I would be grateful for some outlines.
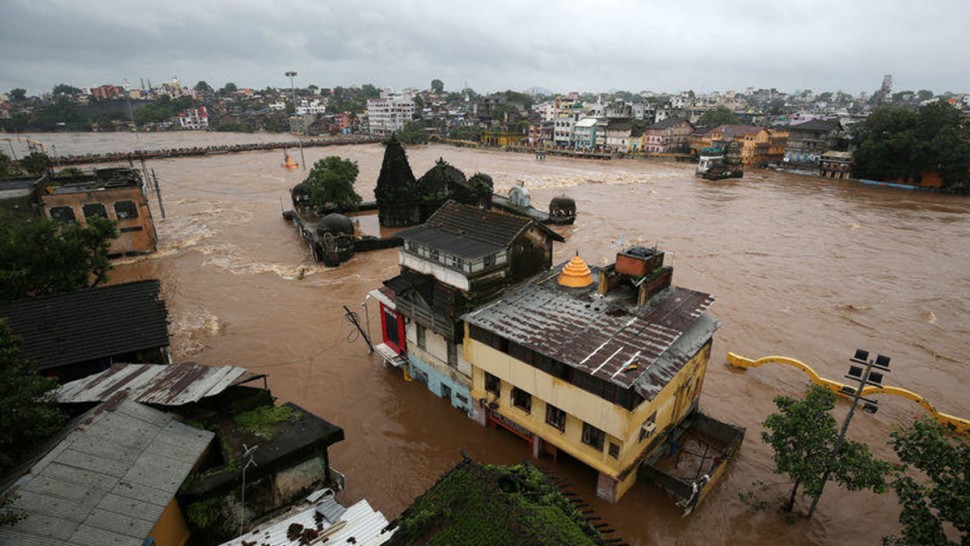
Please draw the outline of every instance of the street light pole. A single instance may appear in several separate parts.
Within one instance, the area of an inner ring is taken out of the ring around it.
[[[832,459],[835,460],[839,455],[843,446],[848,427],[860,400],[864,400],[866,403],[862,410],[875,414],[877,407],[877,401],[862,398],[862,392],[864,387],[869,384],[881,386],[882,374],[872,372],[873,368],[889,373],[890,357],[879,355],[874,359],[869,359],[869,352],[861,349],[856,349],[855,356],[849,360],[865,367],[851,366],[846,378],[858,381],[859,385],[854,391],[850,408],[844,420],[838,437],[833,448]],[[813,500],[807,515],[809,519],[813,516],[825,485],[830,477],[831,469],[827,469],[823,475],[820,492]]]

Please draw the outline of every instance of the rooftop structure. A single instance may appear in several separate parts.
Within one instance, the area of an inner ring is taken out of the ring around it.
[[[23,356],[34,361],[39,370],[53,372],[63,379],[75,379],[106,368],[113,361],[129,361],[169,363],[168,347],[169,341],[167,308],[160,296],[159,280],[148,280],[88,289],[67,295],[53,296],[18,301],[0,306],[0,317],[6,318],[11,329],[20,339],[20,345]]]
[[[231,386],[247,383],[266,376],[252,374],[243,368],[231,366],[210,366],[188,363],[167,365],[147,364],[124,364],[114,363],[105,371],[62,385],[57,392],[57,400],[61,403],[104,402],[119,392],[127,391],[130,398],[141,403],[165,406],[179,406],[199,401],[203,398],[218,395]]]
[[[75,420],[60,440],[12,484],[6,484],[6,492],[16,495],[11,508],[25,513],[29,517],[13,526],[0,526],[0,545],[35,545],[91,546],[95,545],[142,546],[155,539],[161,544],[184,543],[189,534],[174,498],[185,479],[207,449],[214,436],[212,432],[197,429],[179,423],[175,417],[129,400],[120,401],[116,399],[92,409]]]

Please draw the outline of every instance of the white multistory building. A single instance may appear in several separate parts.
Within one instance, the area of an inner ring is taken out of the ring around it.
[[[415,108],[413,100],[407,97],[399,95],[390,95],[377,99],[368,100],[367,106],[369,130],[372,135],[384,137],[403,129],[405,125],[413,119]]]
[[[295,112],[298,115],[315,114],[324,114],[326,109],[326,104],[317,99],[310,101],[303,99],[298,107],[296,107]]]
[[[196,130],[201,129],[208,129],[209,125],[209,121],[207,111],[205,106],[199,106],[201,107],[188,109],[179,114],[179,119],[181,127],[184,129]]]

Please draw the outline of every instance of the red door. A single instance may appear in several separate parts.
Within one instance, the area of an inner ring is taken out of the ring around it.
[[[399,354],[406,351],[406,334],[404,316],[380,303],[381,312],[382,334],[383,342]]]

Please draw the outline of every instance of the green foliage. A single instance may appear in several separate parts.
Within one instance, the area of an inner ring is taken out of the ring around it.
[[[11,468],[23,457],[60,429],[66,417],[58,409],[54,399],[55,380],[38,375],[31,364],[21,356],[17,341],[4,319],[0,319],[0,406],[3,410],[0,414],[0,475]]]
[[[411,193],[416,187],[416,180],[409,164],[404,148],[393,134],[387,141],[381,169],[375,189],[375,196],[378,204],[404,202],[411,200]]]
[[[906,108],[889,106],[877,109],[865,120],[851,127],[856,147],[853,157],[855,177],[890,181],[899,179],[906,180],[935,171],[942,176],[945,189],[964,192],[970,190],[970,123],[963,119],[959,111],[944,102],[935,102],[915,110]]]
[[[441,79],[432,79],[430,86],[432,93],[441,95],[444,91],[444,85]]]
[[[238,88],[236,84],[232,82],[227,82],[224,86],[219,92],[220,95],[224,95],[237,92]]]
[[[8,93],[12,101],[24,101],[26,98],[26,90],[22,88],[14,88]]]
[[[183,96],[176,99],[173,99],[166,94],[156,100],[149,102],[137,110],[134,114],[135,121],[139,124],[150,123],[156,123],[168,120],[175,117],[181,112],[195,105],[195,101],[189,96]]]
[[[924,89],[917,92],[917,98],[920,102],[928,100],[934,97],[934,91]]]
[[[192,88],[197,92],[202,93],[212,93],[214,92],[213,88],[206,82],[201,80]]]
[[[604,539],[557,489],[549,484],[541,471],[529,465],[505,466],[483,466],[465,461],[451,471],[416,501],[398,519],[399,528],[388,544],[394,546],[417,544],[459,546],[484,545],[589,545],[604,544]]]
[[[881,492],[886,488],[885,475],[889,469],[888,463],[874,458],[866,445],[849,440],[844,441],[839,456],[833,454],[838,435],[835,419],[828,413],[834,408],[835,394],[824,388],[813,385],[805,397],[799,400],[784,396],[777,396],[774,401],[780,412],[770,415],[763,424],[768,431],[762,433],[762,440],[773,448],[776,473],[787,474],[794,484],[784,510],[791,512],[793,508],[799,486],[803,485],[805,494],[812,498],[820,497],[825,484],[824,477],[828,471],[831,479],[850,490],[869,489]]]
[[[36,152],[36,151],[29,154],[20,160],[20,164],[22,168],[32,175],[39,176],[49,172],[51,168],[51,161],[49,157],[42,152]]]
[[[295,419],[299,417],[299,413],[290,406],[262,406],[252,410],[242,413],[233,418],[234,422],[240,429],[260,437],[267,439],[271,439],[275,434],[279,424]]]
[[[719,106],[711,110],[708,110],[701,115],[696,125],[699,127],[714,127],[722,125],[740,124],[740,120],[730,109],[725,106]]]
[[[904,526],[901,537],[894,537],[894,543],[909,546],[940,546],[958,544],[947,539],[946,528],[954,529],[960,537],[960,544],[970,544],[970,440],[965,436],[957,436],[950,433],[937,423],[922,419],[906,429],[894,431],[891,435],[890,444],[903,464],[897,469],[892,484],[902,506],[900,521]],[[914,477],[914,470],[919,472],[919,477]]]
[[[52,95],[76,95],[82,93],[82,89],[63,83],[59,83],[53,87],[52,91]]]
[[[368,99],[380,98],[380,91],[374,86],[370,84],[365,84],[360,88],[353,87],[349,88],[338,86],[333,89],[329,100],[328,111],[339,112],[350,112],[356,114],[366,111],[366,103]]]
[[[11,158],[2,151],[0,151],[0,178],[3,178],[15,176],[19,174],[19,167],[12,162]]]
[[[428,135],[425,129],[425,124],[421,121],[411,121],[406,124],[402,130],[397,133],[397,137],[403,144],[426,144],[428,141]]]
[[[111,238],[118,237],[115,223],[107,219],[89,218],[87,228],[76,224],[66,224],[46,219],[19,220],[0,213],[0,302],[7,302],[28,297],[68,293],[96,285],[107,279],[107,274],[111,266],[107,256]]]
[[[335,156],[330,156],[316,162],[304,182],[312,204],[318,210],[354,208],[362,202],[362,198],[354,191],[354,186],[359,170],[356,162]]]
[[[458,126],[450,130],[449,136],[451,139],[472,141],[475,142],[481,142],[484,132],[483,128],[471,126]]]
[[[13,525],[27,518],[27,514],[23,512],[12,509],[10,507],[19,496],[14,494],[8,494],[10,495],[0,496],[0,527],[9,525]]]

